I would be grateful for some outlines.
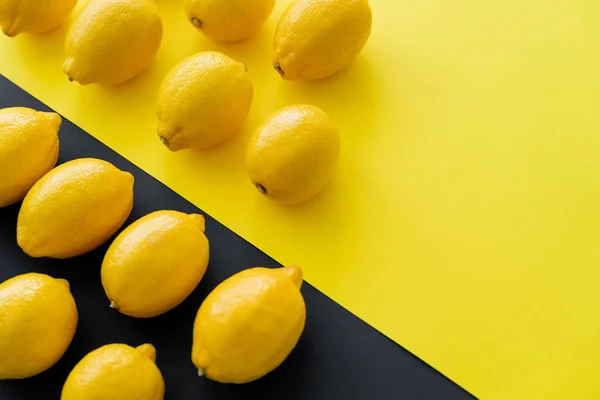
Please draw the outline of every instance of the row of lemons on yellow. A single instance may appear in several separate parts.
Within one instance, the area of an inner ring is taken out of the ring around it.
[[[85,254],[110,239],[125,223],[133,207],[134,177],[103,160],[89,158],[72,160],[56,167],[59,148],[58,132],[62,121],[60,115],[21,107],[0,110],[0,208],[22,201],[17,222],[17,243],[29,256],[63,259]],[[191,358],[199,373],[215,381],[227,383],[245,383],[261,378],[281,364],[297,344],[305,325],[306,309],[301,293],[302,271],[297,267],[270,269],[258,267],[242,271],[219,284],[201,304],[194,325]],[[190,295],[202,279],[209,263],[209,242],[205,234],[205,221],[202,215],[163,210],[146,215],[123,230],[110,245],[101,267],[101,280],[111,307],[126,315],[139,318],[156,317],[176,307]],[[67,281],[36,273],[27,273],[0,283],[0,379],[25,379],[51,368],[63,355],[73,339],[78,324],[78,310]],[[73,368],[63,387],[61,400],[162,400],[166,386],[155,362],[156,349],[148,343],[135,348],[122,344],[110,344],[89,353]]]
[[[164,78],[157,97],[158,137],[172,152],[190,148],[204,149],[223,142],[239,132],[250,110],[254,89],[245,65],[221,53],[208,51],[190,56],[173,67]],[[333,175],[340,154],[340,139],[336,128],[324,111],[314,106],[300,105],[279,110],[260,129],[249,145],[246,161],[249,175],[256,188],[267,197],[286,204],[300,203],[312,198],[324,188]],[[90,0],[72,22],[65,39],[65,58],[63,69],[70,80],[85,84],[96,83],[110,85],[120,84],[136,76],[150,64],[160,46],[163,30],[161,19],[153,0]],[[363,48],[371,32],[372,16],[368,0],[295,0],[282,14],[275,33],[273,67],[284,78],[310,80],[326,78],[345,68]],[[272,12],[276,0],[186,0],[185,13],[191,23],[213,39],[223,41],[241,40],[254,35]],[[42,32],[64,22],[75,6],[76,0],[61,0],[40,3],[34,0],[0,0],[0,24],[7,35],[13,36],[22,32]]]

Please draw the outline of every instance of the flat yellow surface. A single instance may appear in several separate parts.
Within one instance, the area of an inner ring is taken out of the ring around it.
[[[270,66],[274,26],[287,1],[279,1],[273,16],[258,37],[242,44],[222,45],[207,40],[185,20],[180,0],[157,0],[165,23],[165,37],[158,57],[147,73],[118,88],[70,85],[61,70],[64,27],[47,35],[0,39],[0,72],[187,198],[281,262],[302,264],[308,281],[482,399],[599,399],[598,370],[600,363],[600,5],[599,0],[372,0],[375,27],[369,44],[349,69],[327,81],[310,84],[284,82]],[[248,64],[255,86],[255,102],[242,135],[211,151],[170,154],[155,136],[154,97],[163,74],[185,55],[214,48]],[[259,195],[245,176],[243,154],[250,132],[278,107],[294,103],[312,103],[325,108],[339,126],[344,144],[339,173],[323,195],[308,204],[292,208],[275,205]]]

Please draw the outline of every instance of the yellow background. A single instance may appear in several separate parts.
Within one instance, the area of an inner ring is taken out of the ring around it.
[[[114,88],[70,84],[61,72],[63,27],[47,35],[0,38],[0,69],[2,73],[281,262],[302,264],[308,281],[476,395],[486,399],[599,399],[598,368],[600,361],[600,55],[600,2],[596,0],[371,0],[375,26],[368,46],[348,70],[326,81],[309,84],[284,82],[270,66],[274,26],[286,2],[280,0],[272,17],[257,38],[241,43],[226,45],[209,42],[185,20],[180,0],[157,0],[166,27],[161,52],[149,70],[128,84]],[[159,82],[168,69],[184,56],[213,48],[248,64],[255,86],[256,99],[242,135],[210,151],[169,154],[155,135],[154,99]],[[268,114],[290,103],[312,103],[325,108],[339,126],[344,144],[340,169],[332,184],[318,199],[299,207],[281,207],[261,197],[247,179],[242,155],[249,134]]]

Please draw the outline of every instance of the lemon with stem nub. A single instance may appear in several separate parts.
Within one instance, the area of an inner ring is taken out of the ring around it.
[[[19,107],[0,109],[0,208],[21,201],[34,184],[56,165],[59,151],[59,142],[58,133],[62,120],[58,114],[51,112],[40,112],[29,108]]]
[[[87,400],[91,399],[114,400],[163,400],[165,391],[165,384],[161,373],[155,363],[156,357],[156,349],[150,344],[145,344],[134,348],[124,344],[110,344],[95,350],[88,354],[73,368],[66,381],[62,391],[61,400]]]
[[[69,346],[74,336],[78,321],[78,314],[76,305],[67,281],[63,279],[56,279],[44,274],[28,273],[12,278],[0,284],[0,379],[22,379],[34,376],[52,367],[63,355]]]
[[[283,268],[271,269],[258,267],[245,270],[225,280],[212,291],[201,305],[194,324],[192,358],[200,376],[205,376],[212,380],[225,383],[246,383],[262,377],[280,365],[295,347],[304,329],[306,318],[306,307],[300,290],[302,283],[302,272],[300,268],[292,266]]]
[[[335,172],[340,153],[340,139],[337,129],[326,113],[318,107],[309,105],[298,105],[283,108],[270,117],[257,131],[248,144],[246,156],[246,164],[249,177],[259,192],[271,199],[286,204],[294,204],[306,201],[317,195],[327,184]]]

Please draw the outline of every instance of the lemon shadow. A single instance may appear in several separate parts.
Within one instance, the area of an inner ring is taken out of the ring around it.
[[[51,76],[62,75],[62,64],[64,60],[64,41],[69,25],[70,19],[52,30],[41,34],[23,33],[11,39],[15,41],[17,50],[20,57],[24,62],[23,65],[33,74],[37,76],[41,76],[45,78]]]

